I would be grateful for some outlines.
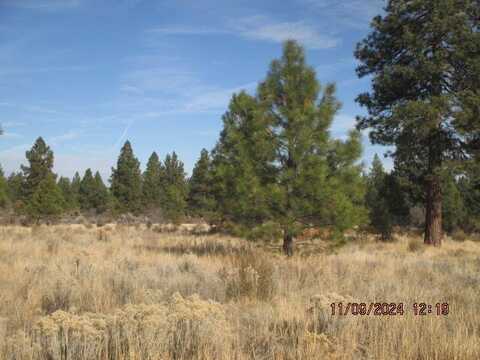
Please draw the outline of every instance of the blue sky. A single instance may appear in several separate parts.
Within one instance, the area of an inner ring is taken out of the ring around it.
[[[336,82],[339,97],[343,106],[332,127],[333,136],[341,139],[354,124],[354,117],[365,112],[354,101],[355,97],[370,86],[369,78],[360,80],[355,75],[356,64],[353,54],[355,44],[367,34],[371,18],[382,10],[383,0],[291,0],[287,1],[217,0],[0,0],[0,121],[5,132],[0,141],[0,163],[7,174],[18,169],[25,160],[25,152],[40,134],[55,151],[55,172],[72,177],[75,170],[83,171],[89,167],[100,172],[107,179],[124,141],[130,139],[143,168],[153,149],[163,158],[169,152],[175,150],[190,172],[202,148],[212,149],[221,129],[221,116],[225,111],[232,93],[243,89],[254,93],[258,81],[264,78],[271,60],[280,56],[282,41],[289,38],[298,39],[306,48],[308,63],[314,67],[321,83]],[[369,164],[375,152],[383,154],[384,148],[371,146],[365,133],[364,161]]]

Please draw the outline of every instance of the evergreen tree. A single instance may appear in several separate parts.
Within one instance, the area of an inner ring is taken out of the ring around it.
[[[14,172],[7,178],[8,197],[13,205],[14,209],[18,212],[23,208],[24,201],[23,200],[23,187],[25,182],[25,178],[21,172]]]
[[[275,170],[273,163],[275,156],[275,148],[272,136],[268,130],[268,118],[260,115],[260,106],[257,99],[242,91],[238,94],[234,94],[231,100],[228,111],[223,115],[223,129],[220,135],[220,139],[212,153],[213,157],[212,164],[212,190],[214,195],[216,212],[220,222],[234,222],[249,228],[267,221],[271,215],[270,208],[270,186],[274,183]]]
[[[424,185],[426,215],[424,240],[426,244],[440,245],[442,238],[442,169],[453,162],[466,159],[478,145],[480,125],[478,121],[480,98],[480,39],[479,26],[480,8],[477,0],[390,0],[386,8],[386,16],[376,16],[372,23],[373,30],[369,36],[358,45],[354,56],[362,63],[357,70],[359,77],[373,76],[373,87],[371,92],[361,94],[356,100],[368,109],[369,116],[359,118],[358,127],[362,129],[371,128],[370,137],[373,143],[396,146],[395,157],[396,167],[404,167],[409,176],[416,175],[412,182]]]
[[[442,222],[443,228],[446,232],[451,233],[455,230],[461,228],[465,229],[463,224],[467,221],[464,200],[455,176],[454,174],[448,173],[442,178],[442,192],[443,196],[442,217]]]
[[[100,174],[98,171],[93,176],[91,169],[87,169],[82,180],[80,184],[79,195],[80,202],[82,210],[89,211],[94,210],[96,214],[99,214],[106,211],[109,205],[109,193],[107,188],[104,183]]]
[[[109,191],[102,178],[98,171],[95,173],[94,180],[95,198],[94,207],[97,213],[98,214],[102,213],[108,210],[110,201],[110,196]]]
[[[54,176],[52,171],[54,160],[53,151],[47,146],[42,137],[39,137],[30,150],[26,152],[26,157],[29,162],[29,166],[22,166],[22,170],[25,178],[25,182],[23,188],[23,194],[27,202],[35,192],[39,184],[50,175]]]
[[[377,154],[375,154],[372,164],[371,170],[367,181],[366,204],[368,211],[369,209],[370,224],[381,236],[382,240],[386,241],[391,238],[393,224],[391,215],[389,210],[388,201],[385,197],[385,193],[386,179],[387,175],[384,170],[383,166]]]
[[[7,180],[5,178],[3,170],[1,166],[0,167],[0,208],[5,208],[10,203],[8,193],[9,193],[8,188]]]
[[[67,210],[71,210],[75,208],[75,204],[71,188],[71,184],[70,180],[66,177],[60,177],[57,184],[62,193],[62,195],[65,201],[64,200],[65,209]]]
[[[480,232],[480,161],[480,157],[476,163],[469,164],[469,166],[465,169],[465,173],[460,178],[458,182],[458,186],[464,206],[465,217],[464,220],[465,222],[462,227],[465,230],[471,232]]]
[[[186,177],[183,163],[178,158],[175,152],[171,153],[173,155],[167,154],[164,162],[164,171],[161,179],[162,189],[162,208],[167,218],[175,222],[179,222],[185,213],[187,202],[186,203],[188,191]]]
[[[130,212],[137,213],[141,210],[142,204],[142,179],[140,167],[140,163],[134,155],[130,142],[127,140],[122,148],[118,159],[116,168],[112,168],[111,185],[112,194],[116,199],[121,212]]]
[[[75,173],[72,179],[70,187],[71,192],[71,196],[72,208],[77,209],[81,208],[80,207],[80,194],[81,180],[82,180],[78,172],[75,172]]]
[[[313,69],[306,64],[303,49],[294,41],[286,41],[282,59],[272,61],[266,80],[259,84],[256,98],[242,93],[232,99],[230,110],[224,117],[224,128],[214,153],[214,175],[219,180],[215,193],[220,194],[219,203],[230,204],[242,210],[232,214],[236,221],[244,221],[260,223],[268,219],[277,223],[283,230],[284,250],[287,255],[293,255],[293,239],[303,228],[317,226],[328,226],[338,234],[362,221],[366,215],[363,208],[364,188],[361,176],[361,165],[357,165],[361,152],[360,133],[351,131],[345,142],[330,139],[328,130],[340,106],[335,97],[335,85],[328,85],[322,94]],[[246,200],[239,197],[241,193],[246,193]]]
[[[91,210],[95,208],[96,195],[95,188],[95,182],[92,171],[89,167],[85,172],[83,177],[80,183],[79,192],[79,202],[82,210],[86,211]]]
[[[55,177],[51,172],[37,185],[36,189],[27,205],[27,212],[30,216],[38,221],[40,219],[45,218],[50,220],[55,218],[62,214],[65,205],[61,190],[56,184]]]
[[[202,149],[199,160],[197,162],[193,170],[191,178],[189,180],[189,187],[188,204],[190,213],[196,216],[205,217],[209,216],[214,207],[214,202],[212,194],[212,184],[211,163],[208,151],[206,149]]]
[[[162,188],[161,185],[161,181],[162,175],[164,171],[163,167],[156,152],[153,152],[149,158],[145,172],[143,174],[143,202],[146,207],[151,209],[153,208],[160,207],[161,195]]]

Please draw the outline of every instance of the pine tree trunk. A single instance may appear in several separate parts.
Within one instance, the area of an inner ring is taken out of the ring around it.
[[[426,196],[426,209],[425,232],[424,243],[429,245],[440,246],[442,241],[443,234],[442,229],[442,194],[440,180],[438,176],[433,176],[427,181]]]
[[[284,235],[283,246],[284,254],[287,256],[293,256],[293,237],[291,233],[287,230],[284,230]]]

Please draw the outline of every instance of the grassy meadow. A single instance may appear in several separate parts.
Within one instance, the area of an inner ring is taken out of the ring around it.
[[[222,235],[207,235],[199,226],[175,231],[155,225],[151,227],[107,224],[101,227],[94,225],[67,225],[27,227],[3,226],[0,230],[0,359],[476,359],[480,358],[480,243],[468,240],[460,242],[447,239],[441,248],[424,248],[421,238],[414,235],[398,235],[395,243],[380,243],[366,237],[354,239],[343,247],[331,248],[322,241],[303,241],[296,256],[287,258],[280,254],[280,244],[258,244]],[[331,302],[405,302],[405,314],[393,316],[331,315]],[[449,302],[449,315],[414,316],[413,302],[439,303]]]

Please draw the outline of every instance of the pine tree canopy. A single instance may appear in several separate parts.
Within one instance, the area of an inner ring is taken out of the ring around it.
[[[6,207],[9,202],[8,189],[7,181],[5,178],[3,170],[1,166],[0,167],[0,208],[2,208]]]
[[[187,186],[186,175],[183,163],[178,159],[177,155],[174,151],[171,155],[167,153],[164,163],[164,170],[161,178],[162,194],[161,205],[166,217],[173,221],[178,222],[185,214],[187,203],[188,188]]]
[[[194,167],[191,178],[189,180],[189,188],[188,203],[190,211],[193,215],[204,217],[209,216],[211,211],[213,210],[214,204],[212,194],[212,185],[211,162],[208,151],[202,148],[200,157]]]
[[[38,220],[44,218],[52,219],[61,215],[65,206],[61,190],[57,185],[53,174],[48,174],[38,185],[29,202],[28,201],[27,210],[28,214],[33,218]]]
[[[278,223],[284,231],[284,239],[288,245],[286,251],[291,254],[292,237],[305,227],[316,226],[327,226],[339,232],[357,224],[365,215],[362,206],[364,191],[360,165],[356,164],[361,154],[361,141],[359,132],[351,131],[346,141],[330,139],[329,128],[340,106],[335,97],[335,86],[329,83],[322,92],[314,70],[306,64],[303,48],[294,41],[286,41],[281,59],[272,62],[266,79],[259,84],[256,96],[241,93],[233,96],[228,112],[223,117],[224,126],[219,142],[215,148],[213,161],[215,182],[215,192],[221,213],[225,212],[231,219],[248,224],[260,223],[269,219]]]
[[[156,152],[153,152],[148,160],[146,169],[143,175],[143,202],[147,208],[151,208],[160,206],[162,191],[161,184],[161,179],[163,175],[164,170],[160,160]]]
[[[52,169],[53,169],[54,158],[52,150],[48,147],[42,137],[39,137],[30,150],[26,152],[26,157],[29,163],[29,166],[22,166],[25,179],[25,183],[23,187],[24,195],[28,200],[32,196],[40,182],[47,178],[48,175],[53,175]]]
[[[127,211],[137,213],[141,210],[142,204],[142,179],[139,160],[134,155],[130,142],[127,140],[122,148],[118,159],[116,168],[112,168],[111,183],[111,188],[112,194],[116,199],[120,207],[120,211]]]

